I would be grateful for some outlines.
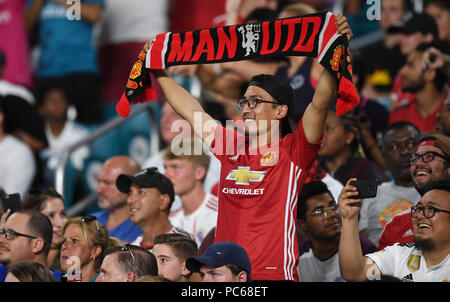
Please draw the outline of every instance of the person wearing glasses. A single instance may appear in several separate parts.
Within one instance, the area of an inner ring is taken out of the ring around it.
[[[241,113],[242,121],[230,128],[219,125],[203,108],[200,102],[173,80],[165,70],[150,70],[172,108],[193,127],[194,131],[212,151],[221,163],[221,171],[219,189],[219,206],[215,242],[234,241],[246,249],[253,264],[252,280],[298,280],[297,270],[298,252],[295,230],[295,212],[298,194],[303,184],[306,173],[316,156],[321,143],[326,116],[335,94],[336,80],[327,70],[322,71],[313,97],[295,131],[292,131],[289,118],[293,112],[294,94],[291,86],[272,75],[257,75],[252,78],[242,98],[237,101],[237,106]],[[352,35],[345,17],[337,18],[338,32],[346,35],[349,40]],[[154,40],[150,40],[144,47],[149,50]]]
[[[365,199],[362,206],[359,225],[360,233],[368,238],[377,246],[380,237],[386,224],[390,222],[395,215],[403,211],[407,211],[420,200],[421,196],[414,187],[413,181],[410,170],[410,158],[414,153],[417,147],[420,136],[420,131],[414,124],[402,121],[403,122],[396,122],[388,126],[384,132],[382,143],[382,150],[384,159],[394,180],[388,182],[384,182],[378,186],[376,197]]]
[[[339,198],[339,205],[343,218],[341,240],[339,247],[339,263],[342,276],[349,281],[377,280],[382,275],[388,275],[409,282],[448,282],[450,277],[450,191],[450,181],[445,180],[431,183],[424,188],[424,194],[420,202],[411,208],[410,214],[412,219],[414,239],[414,243],[407,243],[395,244],[375,253],[369,254],[363,257],[359,247],[358,224],[358,216],[361,206],[362,200],[353,198],[358,194],[357,189],[347,183]]]
[[[311,181],[304,185],[298,199],[297,218],[298,225],[306,234],[308,238],[305,242],[300,242],[300,255],[298,268],[299,278],[300,282],[339,282],[343,281],[339,268],[339,256],[338,252],[341,230],[342,219],[340,214],[338,205],[332,195],[326,184],[321,181]],[[366,238],[360,235],[361,247],[363,255],[377,251],[375,245]]]
[[[103,259],[100,270],[100,274],[96,281],[97,282],[135,282],[140,278],[146,276],[158,276],[158,270],[157,261],[154,255],[145,248],[127,243],[126,245],[110,247],[106,250],[104,259]]]
[[[68,281],[94,282],[100,272],[100,267],[105,254],[106,249],[112,246],[120,246],[120,241],[114,237],[110,237],[105,227],[97,220],[95,216],[89,215],[89,216],[69,218],[62,228],[62,232],[64,241],[61,247],[60,258],[61,268],[64,273]]]
[[[2,216],[0,224],[0,282],[4,282],[8,267],[12,267],[20,263],[27,262],[37,262],[47,267],[47,258],[52,242],[52,225],[49,219],[38,211],[26,210],[21,209],[10,215],[10,210],[7,210]],[[60,271],[53,271],[55,278],[60,279],[61,275]]]
[[[410,158],[410,172],[416,189],[422,197],[424,193],[424,188],[432,182],[443,180],[450,180],[450,137],[438,134],[426,135],[420,139],[416,152]],[[412,223],[409,211],[405,211],[395,216],[390,223],[386,225],[379,241],[378,248],[380,250],[397,242],[402,243],[409,242],[414,240],[412,229]]]

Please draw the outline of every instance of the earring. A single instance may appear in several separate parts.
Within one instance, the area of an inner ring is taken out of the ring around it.
[[[96,257],[92,257],[91,260],[96,261],[97,258]]]

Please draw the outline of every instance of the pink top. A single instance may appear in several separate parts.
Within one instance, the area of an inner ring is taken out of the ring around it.
[[[32,73],[30,61],[29,48],[27,37],[27,32],[25,28],[24,19],[26,4],[26,0],[0,0],[0,49],[5,53],[6,59],[6,67],[2,79],[13,83],[26,86],[31,88],[32,82]]]

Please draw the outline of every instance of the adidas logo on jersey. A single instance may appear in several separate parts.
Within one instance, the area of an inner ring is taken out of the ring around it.
[[[414,282],[412,274],[409,274],[407,275],[402,278],[401,277],[401,281],[406,282]]]

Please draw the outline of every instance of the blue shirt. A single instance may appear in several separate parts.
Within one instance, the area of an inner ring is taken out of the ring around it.
[[[108,231],[109,235],[118,239],[122,242],[133,242],[138,236],[142,234],[142,230],[136,225],[132,223],[130,219],[127,219],[113,229]],[[102,223],[106,227],[109,216],[109,211],[105,210],[91,214],[96,217],[97,217],[98,221]]]
[[[1,264],[0,265],[0,282],[4,282],[7,274],[8,272],[8,268],[5,266]],[[61,280],[61,272],[56,270],[51,269],[53,275],[58,282],[62,281]]]
[[[41,9],[39,20],[39,43],[41,47],[41,53],[37,70],[37,76],[41,77],[62,76],[79,73],[98,73],[98,68],[97,57],[92,39],[93,24],[87,22],[82,19],[78,20],[73,18],[76,13],[76,2],[72,6],[68,8],[52,1],[45,1]],[[104,5],[104,0],[82,0],[83,3]],[[29,7],[33,0],[27,0],[27,6]]]

